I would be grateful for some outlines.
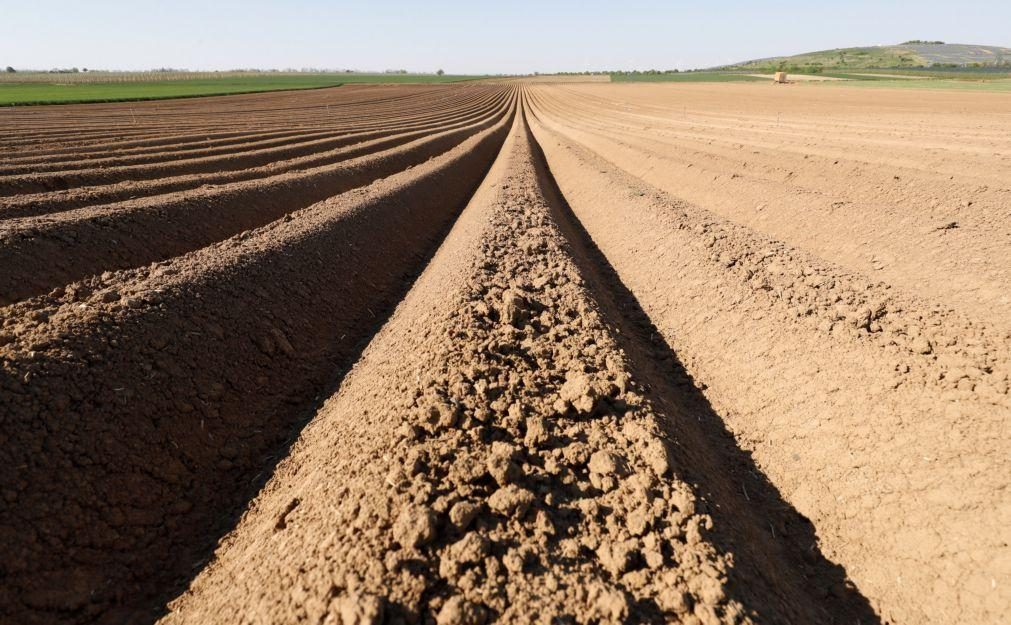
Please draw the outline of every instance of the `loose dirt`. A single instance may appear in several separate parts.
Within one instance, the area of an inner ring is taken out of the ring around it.
[[[540,80],[435,86],[372,86],[149,103],[31,108],[2,118],[0,147],[0,623],[436,623],[999,623],[1011,608],[1008,491],[1011,252],[1011,118],[1007,95],[759,85],[608,85]]]
[[[369,186],[292,213],[262,228],[163,263],[123,272],[106,272],[5,310],[2,336],[5,505],[3,534],[7,546],[3,605],[19,611],[18,622],[50,622],[56,614],[76,622],[133,620],[159,594],[189,572],[262,477],[317,397],[355,357],[357,346],[404,291],[404,280],[420,269],[427,254],[477,186],[498,151],[511,114],[437,158]]]
[[[896,622],[957,621],[996,622],[1008,604],[1007,519],[998,502],[1008,483],[1008,376],[1011,354],[1006,308],[972,305],[952,309],[927,297],[943,287],[933,275],[931,288],[911,290],[880,280],[896,272],[861,274],[816,254],[848,245],[848,232],[832,238],[823,219],[789,222],[790,210],[773,203],[759,220],[734,220],[751,201],[744,186],[712,179],[677,188],[706,207],[687,203],[663,191],[696,174],[661,175],[676,170],[666,160],[682,158],[677,151],[645,151],[632,131],[614,140],[578,128],[552,104],[562,94],[535,90],[535,110],[544,125],[533,125],[564,194],[588,231],[741,442],[756,454],[759,466],[797,509],[814,522],[827,555],[841,564],[887,620]],[[921,224],[887,245],[914,253],[914,243],[929,240],[937,254],[975,255],[996,247],[997,255],[981,261],[995,266],[1009,258],[1006,231],[976,231],[967,248],[951,248],[921,225],[929,217],[912,213],[893,219]],[[869,219],[886,226],[890,217],[863,212],[855,202],[845,206],[846,223],[863,231]],[[1003,280],[1003,270],[972,277],[978,284]],[[1001,211],[980,209],[980,220],[999,221]],[[796,234],[780,241],[766,233]],[[857,180],[852,180],[850,194],[860,193]],[[685,123],[671,113],[671,126]],[[794,186],[778,184],[783,195]]]

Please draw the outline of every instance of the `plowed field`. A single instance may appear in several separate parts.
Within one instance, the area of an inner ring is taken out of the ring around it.
[[[737,84],[623,85],[504,81],[444,86],[370,86],[160,102],[34,108],[3,113],[0,156],[0,623],[301,623],[339,625],[394,623],[1000,623],[1011,608],[1011,396],[1011,96]]]

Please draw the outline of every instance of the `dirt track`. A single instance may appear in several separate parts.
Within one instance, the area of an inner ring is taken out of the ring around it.
[[[443,87],[366,87],[142,104],[41,108],[22,112],[5,128],[0,165],[0,432],[0,622],[339,623],[613,622],[998,623],[1011,606],[1007,511],[1011,264],[1011,117],[1006,96],[733,85],[470,85]]]

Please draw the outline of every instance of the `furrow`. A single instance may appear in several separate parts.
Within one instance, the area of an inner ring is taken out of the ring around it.
[[[1011,170],[993,163],[977,164],[973,175],[960,173],[955,181],[923,166],[934,158],[912,148],[902,151],[921,166],[915,171],[863,162],[863,150],[855,154],[827,151],[828,157],[808,158],[814,147],[792,164],[777,150],[743,149],[737,130],[720,141],[736,145],[721,151],[712,146],[718,135],[693,146],[682,139],[665,139],[660,123],[650,127],[621,128],[610,121],[576,115],[547,91],[537,93],[548,120],[613,163],[654,186],[717,212],[724,217],[815,254],[827,261],[893,284],[909,293],[948,303],[965,314],[1011,330],[1005,313],[1011,277],[1002,260],[1011,256],[1011,240],[1004,233],[1011,191],[999,182],[1000,173]]]
[[[661,418],[635,376],[568,249],[539,176],[530,139],[520,118],[490,174],[427,269],[336,394],[323,407],[210,565],[172,609],[164,623],[232,623],[257,618],[274,623],[325,622],[330,614],[371,614],[374,620],[414,622],[526,622],[537,613],[547,622],[652,622],[696,616],[711,622],[750,622],[757,612],[741,603],[726,578],[733,561],[707,538],[711,519],[694,490],[672,471],[672,446],[662,432]]]
[[[430,93],[453,93],[455,87],[437,86],[346,86],[341,88],[315,91],[311,94],[304,92],[277,92],[270,99],[264,94],[255,94],[251,97],[235,96],[148,102],[51,106],[6,109],[7,114],[0,119],[11,131],[5,138],[7,143],[16,148],[21,145],[34,146],[42,141],[46,150],[64,140],[77,145],[87,138],[119,141],[127,137],[143,141],[154,139],[167,132],[171,135],[212,126],[218,131],[249,130],[250,124],[271,125],[277,128],[291,128],[291,121],[302,122],[305,114],[329,104],[349,111],[392,106],[425,97]]]
[[[456,95],[469,96],[451,100],[444,104],[429,101],[412,103],[410,108],[397,107],[385,112],[370,109],[367,115],[357,119],[343,111],[332,112],[328,109],[313,109],[311,120],[327,122],[327,127],[312,132],[284,133],[279,136],[261,136],[245,137],[239,142],[211,143],[205,140],[188,147],[177,144],[162,146],[155,150],[144,150],[140,153],[120,149],[110,155],[93,155],[71,154],[64,158],[45,157],[42,163],[34,162],[12,163],[0,168],[0,176],[10,176],[27,173],[57,172],[51,175],[80,175],[79,170],[158,163],[209,156],[238,154],[273,147],[297,148],[299,144],[314,145],[314,140],[324,141],[338,135],[359,129],[413,121],[426,121],[461,112],[495,93],[489,90],[483,93]],[[293,136],[299,143],[292,142]]]
[[[483,121],[461,128],[433,134],[398,147],[325,167],[255,181],[235,183],[218,188],[179,193],[176,198],[155,197],[149,200],[132,201],[110,208],[81,209],[52,216],[0,222],[0,263],[7,269],[0,277],[0,302],[10,303],[46,292],[80,278],[106,271],[135,267],[175,256],[271,221],[310,204],[420,164],[498,122],[506,112],[504,103],[501,109]]]
[[[57,213],[84,207],[170,193],[208,185],[220,185],[235,182],[265,178],[288,172],[314,168],[346,160],[400,145],[432,133],[468,125],[500,108],[508,96],[503,92],[479,108],[458,113],[454,116],[423,124],[393,126],[383,130],[345,135],[347,146],[259,167],[163,178],[147,181],[129,181],[92,187],[79,187],[63,192],[20,195],[12,198],[0,198],[0,219],[7,219]]]
[[[163,155],[151,155],[146,158],[155,161],[144,164],[101,167],[76,171],[63,171],[9,176],[0,179],[0,195],[10,195],[70,189],[75,187],[100,184],[109,184],[125,180],[149,180],[175,175],[213,172],[262,166],[278,160],[295,158],[321,151],[342,147],[354,141],[356,137],[343,132],[335,134],[328,132],[321,138],[293,143],[286,139],[259,142],[276,147],[262,147],[253,143],[245,147],[245,151],[236,152],[232,146],[197,150],[210,155],[189,157],[167,160],[163,160]],[[377,122],[373,128],[382,130],[385,126]],[[424,115],[432,120],[434,115]]]
[[[208,122],[205,132],[179,135],[177,125],[166,129],[172,132],[166,136],[163,132],[151,138],[106,142],[90,142],[75,147],[44,150],[10,158],[7,162],[14,163],[90,159],[110,156],[161,151],[172,152],[190,149],[197,146],[238,145],[263,139],[293,137],[325,129],[324,125],[332,128],[338,124],[345,125],[359,121],[375,121],[384,117],[395,118],[407,111],[439,110],[445,106],[441,101],[446,98],[444,93],[432,92],[427,99],[415,99],[408,107],[401,103],[385,107],[371,105],[356,114],[341,97],[329,98],[319,106],[309,108],[301,118],[288,118],[288,129],[276,128],[266,131],[220,132],[218,123]],[[318,127],[304,127],[293,131],[290,126],[297,125],[301,120],[315,123]],[[80,128],[80,135],[74,138],[82,140],[88,137],[87,129]],[[481,92],[469,94],[471,98],[481,97]],[[252,118],[248,123],[257,123],[260,119]],[[93,114],[85,120],[94,121]]]
[[[553,173],[575,215],[710,401],[786,502],[812,521],[825,555],[841,565],[884,622],[996,622],[1008,608],[988,582],[1000,576],[1005,521],[993,498],[1007,486],[1006,424],[1011,415],[1008,387],[1011,341],[1005,331],[851,273],[662,192],[627,173],[575,141],[539,122],[532,125]],[[782,542],[793,542],[793,529],[772,525]],[[971,554],[977,566],[960,568],[958,554]]]
[[[271,473],[272,463],[317,397],[352,360],[360,344],[382,319],[484,177],[511,124],[511,113],[442,155],[376,183],[314,205],[266,227],[150,268],[107,274],[13,307],[5,318],[0,350],[0,480],[6,486],[0,530],[4,547],[4,583],[0,589],[0,618],[19,623],[145,622],[153,618],[168,593],[188,578],[258,484]]]

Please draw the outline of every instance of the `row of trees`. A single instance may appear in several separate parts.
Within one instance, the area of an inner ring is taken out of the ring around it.
[[[70,68],[55,68],[48,70],[39,70],[39,73],[62,74],[72,74],[85,73],[89,71],[87,68],[80,69],[76,67]],[[8,73],[17,73],[16,69],[8,65],[5,70]]]
[[[305,68],[298,69],[288,68],[283,70],[273,69],[242,68],[226,70],[222,72],[194,72],[203,74],[212,73],[299,73],[344,73],[348,74],[367,73],[351,69],[327,69]],[[139,73],[176,74],[194,73],[189,70],[164,67],[140,72],[130,71],[112,71],[107,73],[135,74]],[[32,73],[69,74],[87,73],[90,69],[74,67],[70,68],[55,68],[48,70],[32,70]],[[404,69],[385,70],[385,74],[407,75],[408,71]],[[17,73],[18,70],[11,66],[6,66],[4,72],[10,74]],[[445,74],[444,70],[438,69],[436,74],[440,76]]]

